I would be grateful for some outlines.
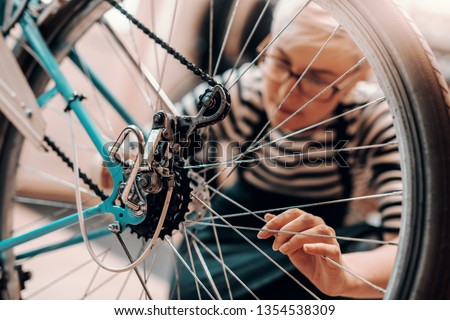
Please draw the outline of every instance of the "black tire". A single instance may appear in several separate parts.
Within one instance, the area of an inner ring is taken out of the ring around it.
[[[449,195],[450,177],[449,163],[450,157],[450,123],[449,119],[450,97],[444,78],[439,71],[431,50],[410,19],[401,18],[402,12],[392,1],[351,1],[318,1],[322,5],[336,11],[338,15],[351,13],[352,21],[348,24],[342,19],[341,23],[356,34],[355,41],[359,44],[378,76],[378,80],[389,99],[389,104],[395,117],[401,150],[404,154],[402,166],[407,173],[402,179],[407,191],[404,195],[404,211],[410,213],[403,223],[402,244],[397,260],[403,263],[397,263],[395,275],[391,280],[388,298],[395,299],[450,299],[450,259],[445,253],[450,242],[450,201]],[[341,3],[346,5],[345,9],[339,11],[338,7]]]

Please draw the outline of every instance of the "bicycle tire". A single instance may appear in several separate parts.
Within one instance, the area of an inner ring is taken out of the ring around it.
[[[407,168],[403,180],[406,186],[403,201],[408,216],[402,221],[402,240],[394,272],[385,297],[391,299],[450,299],[450,258],[447,254],[450,241],[450,172],[450,122],[449,118],[450,98],[444,78],[438,70],[433,54],[411,20],[405,19],[401,10],[392,1],[350,0],[338,0],[334,1],[316,0],[318,4],[333,13],[335,17],[353,36],[374,69],[379,82],[388,98],[399,134],[399,143],[402,154],[402,168]],[[14,178],[21,147],[20,134],[3,118],[0,127],[6,133],[2,141],[0,157],[0,181],[8,181],[0,186],[2,231],[1,238],[11,234],[9,210],[6,206],[14,188]],[[79,23],[79,19],[93,22],[91,14],[100,5],[101,1],[71,1],[42,26],[43,33],[54,50],[61,50],[60,43],[66,43],[65,36],[78,25],[87,26]],[[42,90],[42,72],[26,57],[19,58],[34,90],[38,92]],[[9,290],[7,296],[13,297],[18,295]],[[12,270],[10,259],[7,270]]]

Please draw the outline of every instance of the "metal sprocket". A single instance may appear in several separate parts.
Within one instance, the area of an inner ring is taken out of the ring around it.
[[[168,208],[163,226],[159,234],[159,238],[163,239],[167,235],[171,235],[174,230],[178,230],[180,223],[184,221],[185,215],[189,210],[188,207],[191,200],[190,194],[192,190],[190,186],[190,180],[188,177],[188,170],[181,167],[175,167],[173,171],[175,184],[173,194],[170,200],[170,204]],[[148,210],[145,218],[139,225],[129,225],[132,233],[136,233],[138,238],[142,237],[146,240],[152,238],[155,233],[162,211],[167,194],[168,186],[166,182],[164,182],[163,188],[159,194],[148,194],[147,197]]]

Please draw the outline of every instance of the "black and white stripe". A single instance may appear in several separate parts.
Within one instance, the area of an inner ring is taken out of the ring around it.
[[[339,120],[334,120],[316,129],[268,144],[246,156],[245,159],[253,158],[264,159],[255,163],[241,165],[238,170],[241,177],[247,182],[263,190],[318,202],[339,199],[344,196],[344,187],[339,166],[342,165],[333,152],[324,152],[320,156],[317,152],[329,150],[334,146],[347,148],[380,144],[396,140],[395,131],[387,103],[382,102],[348,114],[342,119],[346,125],[346,134],[349,139],[348,143],[337,144],[339,140],[337,127]],[[230,144],[240,145],[253,141],[268,120],[262,102],[261,91],[262,77],[257,67],[252,67],[245,73],[237,84],[230,91],[232,102],[231,114],[223,121],[213,126],[211,139],[216,139],[222,146]],[[400,163],[400,157],[396,144],[372,149],[346,152],[345,160],[350,166],[349,171],[356,186],[354,196],[386,193],[402,190]],[[398,227],[401,211],[401,195],[382,197],[378,202],[378,211],[382,213],[384,223],[389,227]],[[186,114],[194,115],[197,111],[197,99],[208,87],[201,85],[182,99],[178,105]],[[270,136],[272,142],[284,136],[282,132],[275,130]],[[236,156],[236,152],[223,152],[227,161]],[[228,72],[216,78],[222,84],[228,77]],[[368,179],[362,182],[360,172],[365,172]],[[239,70],[246,70],[245,66],[233,73],[235,77],[239,77]],[[349,104],[347,111],[356,105]],[[360,101],[360,105],[370,101]],[[308,151],[315,152],[308,156]],[[373,100],[380,97],[374,95]]]

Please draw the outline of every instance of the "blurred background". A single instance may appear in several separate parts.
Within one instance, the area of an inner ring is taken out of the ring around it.
[[[233,64],[265,5],[266,0],[241,0],[235,17],[231,18],[235,2],[228,0],[214,0],[213,16],[220,21],[213,30],[213,58],[222,55],[220,66],[209,65],[209,48],[210,36],[209,32],[210,0],[180,1],[133,0],[125,2],[126,8],[152,29],[157,34],[189,59],[211,73],[218,73],[233,66]],[[23,215],[19,224],[25,224],[38,218],[50,209],[45,206],[28,205],[26,200],[38,196],[52,194],[52,201],[59,201],[61,207],[67,211],[73,208],[69,203],[72,199],[73,183],[73,175],[64,164],[50,160],[30,146],[23,151],[19,174],[18,192],[22,197],[22,202],[18,208]],[[175,101],[197,84],[198,80],[184,70],[185,68],[166,55],[160,48],[137,32],[129,38],[130,24],[118,13],[112,11],[108,19],[118,33],[126,38],[127,44],[134,49],[141,63],[149,68],[150,72],[161,77],[164,91]],[[450,0],[398,0],[415,22],[434,52],[448,83],[450,83]],[[87,57],[92,65],[103,65],[104,70],[115,70],[107,81],[120,99],[127,105],[143,127],[148,128],[151,116],[147,109],[140,107],[146,104],[141,88],[137,88],[133,80],[137,75],[129,75],[126,70],[119,68],[109,51],[93,50],[94,45],[106,40],[99,31],[93,30],[77,50]],[[80,152],[80,166],[96,183],[100,181],[101,158],[92,155],[88,137],[80,131],[77,136]],[[256,47],[269,31],[271,13],[268,9],[243,57],[242,62],[252,60],[256,55]],[[167,295],[169,270],[166,258],[161,258],[155,272],[156,277],[153,281],[157,282],[160,288],[161,299]],[[113,114],[102,124],[106,136],[113,141],[126,124]],[[46,279],[46,273],[54,273],[53,269],[48,267],[48,262],[41,262],[36,258],[35,265],[28,268],[38,271],[37,279]],[[87,107],[95,119],[104,119],[104,112],[92,105],[96,99],[92,97],[86,101]],[[81,256],[87,257],[84,246],[80,246],[80,252],[75,256],[68,256],[63,260],[70,266],[74,266]],[[72,83],[77,84],[80,74],[69,63],[64,71],[72,77]],[[227,23],[231,19],[235,20],[226,45],[223,49],[221,43],[227,31]],[[48,114],[48,121],[58,121],[61,114]],[[77,229],[64,231],[60,237],[64,239],[69,234],[77,234]],[[80,84],[76,90],[89,93],[91,89]],[[58,178],[49,182],[49,174]],[[161,67],[166,71],[166,75],[162,76]],[[58,128],[54,127],[54,134],[58,135]],[[58,137],[63,141],[68,137]],[[160,63],[153,63],[156,58]],[[100,291],[98,298],[103,297]]]
[[[136,5],[137,14],[148,20],[150,17],[144,13],[154,10],[155,29],[166,34],[166,39],[170,39],[174,46],[179,47],[181,51],[185,52],[207,70],[209,34],[209,7],[211,0],[199,0],[192,2],[170,0],[155,4],[151,1],[142,1]],[[450,81],[450,68],[449,64],[450,46],[450,0],[395,0],[414,20],[435,53],[448,80]],[[222,70],[231,67],[245,41],[248,34],[255,23],[266,2],[265,0],[241,0],[239,4],[239,9],[234,20],[234,24],[230,32],[229,39],[224,50],[224,55],[218,70]],[[216,58],[219,53],[221,41],[224,37],[226,29],[235,1],[221,0],[214,0],[214,17],[222,22],[214,29],[212,38],[214,43],[212,56]],[[249,43],[249,47],[244,56],[244,60],[254,56],[256,47],[260,40],[268,30],[270,22],[271,15],[270,8],[265,15],[253,40]],[[173,15],[174,9],[177,5],[176,14],[177,22],[172,26],[169,20],[155,19],[155,17]],[[272,0],[270,4],[275,4],[277,0]],[[182,36],[177,37],[180,29]],[[169,37],[170,32],[174,35]],[[161,51],[158,55],[163,55]]]
[[[239,9],[233,18],[232,15],[236,1],[214,0],[214,11],[210,10],[210,0],[183,1],[179,0],[155,1],[146,1],[132,0],[124,2],[127,9],[145,23],[157,34],[189,59],[211,74],[218,73],[232,67],[265,5],[267,0],[239,0]],[[125,43],[134,50],[141,64],[146,66],[155,77],[160,77],[163,89],[174,103],[198,83],[198,79],[189,72],[177,61],[167,56],[165,52],[138,32],[130,32],[130,24],[119,13],[112,11],[108,18],[109,22],[123,38]],[[100,69],[99,73],[111,72],[107,82],[119,98],[131,111],[135,118],[140,120],[142,127],[149,127],[151,115],[143,106],[149,103],[142,93],[147,88],[137,88],[135,78],[141,75],[131,75],[109,51],[105,37],[99,30],[92,30],[76,48],[93,65]],[[446,79],[450,84],[450,0],[399,0],[397,1],[414,20],[433,50]],[[102,122],[103,130],[109,142],[114,140],[126,124],[119,117],[91,104],[98,103],[99,98],[91,94],[92,89],[79,81],[80,74],[69,62],[65,67],[73,82],[80,83],[77,90],[90,98],[85,102],[94,119],[107,119]],[[29,174],[27,159],[32,159],[33,165],[41,162],[43,171],[50,166],[53,171],[60,171],[63,176],[70,180],[70,176],[65,175],[66,167],[58,163],[50,163],[33,149],[27,148],[23,155],[24,163],[19,188],[23,194],[34,196],[47,192],[40,182],[48,179]],[[81,166],[97,183],[100,179],[99,166],[101,159],[90,157],[89,138],[81,132],[78,136],[81,152],[88,151],[82,157]],[[256,47],[269,31],[271,16],[271,7],[268,8],[242,58],[241,63],[252,60],[256,55]],[[66,198],[69,189],[56,184],[49,187],[58,198]],[[227,32],[227,24],[233,20],[226,44],[222,49],[222,42]],[[211,13],[215,21],[212,35],[209,34],[209,19]],[[209,64],[210,54],[215,62],[220,54],[220,63],[217,67]],[[57,121],[57,115],[51,115],[49,121]],[[209,48],[210,40],[212,44],[212,53]],[[101,47],[98,43],[106,43]],[[271,5],[277,2],[272,0]]]
[[[426,1],[416,0],[398,0],[397,2],[401,4],[410,15],[417,25],[430,45],[434,52],[448,83],[450,83],[450,5],[450,1],[446,0],[430,0]]]

